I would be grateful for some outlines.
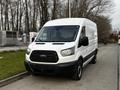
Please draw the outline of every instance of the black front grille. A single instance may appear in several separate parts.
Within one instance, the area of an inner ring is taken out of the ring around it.
[[[36,50],[32,52],[30,56],[31,61],[40,62],[45,62],[56,63],[58,60],[58,56],[56,52],[54,51],[46,51]]]

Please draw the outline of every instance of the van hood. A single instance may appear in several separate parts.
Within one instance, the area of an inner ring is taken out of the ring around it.
[[[70,48],[75,46],[75,42],[64,42],[66,43],[54,42],[47,43],[45,42],[46,43],[38,42],[34,42],[32,43],[27,47],[29,48],[33,51],[34,50],[46,50],[59,51]]]

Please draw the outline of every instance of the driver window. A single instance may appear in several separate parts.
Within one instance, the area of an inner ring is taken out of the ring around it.
[[[85,27],[86,26],[82,27],[82,29],[81,33],[80,38],[82,38],[86,36],[86,32]]]
[[[81,32],[79,40],[78,49],[81,45],[80,43],[81,41],[80,40],[87,35],[86,34],[85,26],[83,26]]]

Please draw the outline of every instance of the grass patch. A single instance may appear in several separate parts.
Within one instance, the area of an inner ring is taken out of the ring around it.
[[[25,51],[21,50],[19,51],[14,51],[4,52],[0,52],[0,80],[4,79],[17,74],[25,71],[24,63],[25,57]]]

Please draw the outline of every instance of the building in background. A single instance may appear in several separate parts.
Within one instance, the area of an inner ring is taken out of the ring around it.
[[[9,46],[18,45],[18,41],[17,36],[18,38],[18,33],[14,31],[0,31],[0,46]]]

